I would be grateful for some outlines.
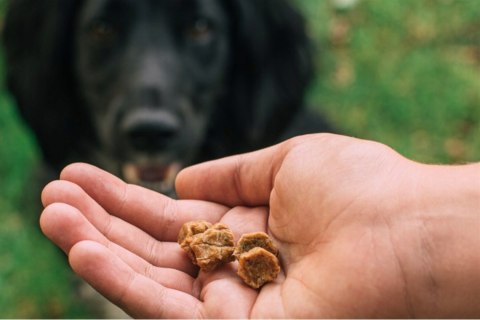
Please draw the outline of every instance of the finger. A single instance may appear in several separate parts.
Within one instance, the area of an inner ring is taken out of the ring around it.
[[[90,240],[98,242],[110,248],[125,260],[129,262],[132,267],[137,270],[149,270],[151,265],[158,267],[176,269],[191,276],[196,275],[197,270],[191,263],[177,243],[162,243],[155,240],[139,230],[135,230],[133,226],[127,225],[123,227],[116,228],[121,234],[122,230],[127,234],[134,234],[130,242],[126,241],[120,244],[113,242],[102,234],[97,228],[92,225],[78,209],[67,204],[61,203],[53,203],[45,208],[40,219],[40,225],[46,236],[59,246],[62,250],[68,254],[72,246],[81,241],[86,240]],[[152,252],[146,253],[146,248]],[[145,245],[153,242],[154,245]]]
[[[108,212],[142,229],[157,239],[165,241],[176,241],[180,228],[185,222],[195,220],[206,220],[212,222],[218,222],[228,208],[217,204],[201,201],[177,201],[161,194],[138,186],[127,184],[118,178],[96,167],[85,164],[73,164],[65,168],[61,174],[61,179],[73,182],[82,188],[85,192]]]
[[[268,205],[270,194],[273,187],[275,175],[282,162],[286,145],[280,144],[272,147],[249,153],[229,157],[200,164],[189,167],[181,171],[176,178],[176,190],[180,198],[191,199],[198,199],[216,202],[229,206],[243,205],[246,206],[257,206]]]
[[[73,270],[77,273],[108,299],[119,306],[132,316],[136,318],[201,318],[201,302],[193,296],[181,291],[169,289],[161,285],[149,278],[135,271],[112,251],[98,243],[90,241],[83,241],[74,245],[70,251],[69,260]]]

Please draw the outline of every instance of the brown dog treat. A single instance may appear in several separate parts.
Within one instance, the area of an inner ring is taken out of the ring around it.
[[[233,261],[236,258],[239,262],[237,273],[244,281],[248,285],[253,288],[259,288],[267,282],[273,281],[278,275],[280,271],[280,266],[277,256],[279,251],[266,233],[260,232],[251,233],[242,235],[235,248],[234,241],[234,236],[232,232],[226,225],[219,223],[213,225],[205,221],[192,221],[184,224],[179,233],[178,242],[182,248],[187,254],[194,264],[199,266],[203,271],[212,271],[222,264]]]
[[[186,251],[192,262],[200,267],[203,271],[211,271],[220,265],[234,260],[233,254],[234,248],[234,237],[232,232],[226,225],[218,223],[213,225],[204,221],[194,221],[184,224],[179,234],[178,241],[183,249]]]
[[[234,254],[237,259],[242,254],[256,247],[264,248],[266,250],[270,252],[276,256],[278,254],[278,250],[269,237],[266,233],[262,232],[257,232],[253,233],[243,234],[237,243]]]
[[[263,232],[256,232],[242,235],[238,242],[234,252],[235,258],[239,261],[239,265],[237,273],[244,281],[245,283],[253,288],[258,288],[267,282],[272,281],[277,277],[280,271],[279,261],[276,256],[278,255],[278,250],[267,234]]]
[[[198,220],[200,221],[193,221],[183,224],[178,236],[178,240],[177,240],[181,247],[187,254],[194,264],[195,262],[195,256],[190,247],[190,243],[194,240],[197,234],[201,234],[213,225],[206,221]]]
[[[209,271],[213,270],[218,266],[224,263],[233,261],[234,259],[233,255],[234,249],[234,238],[233,234],[229,228],[222,224],[216,224],[204,232],[201,237],[198,237],[193,240],[190,246],[196,257],[196,263],[202,270]]]
[[[188,241],[190,237],[196,234],[202,233],[204,232],[211,227],[212,227],[212,224],[206,221],[200,220],[198,221],[194,221],[186,222],[182,227],[179,233],[178,238],[178,243],[182,245],[183,244],[185,244],[187,240]]]
[[[253,288],[257,289],[266,283],[275,280],[280,271],[279,261],[274,254],[264,249],[264,248],[257,247],[252,249],[247,252],[241,254],[238,259],[239,263],[237,274],[241,277],[246,284]]]

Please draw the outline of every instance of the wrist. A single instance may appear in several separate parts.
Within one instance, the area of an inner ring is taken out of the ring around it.
[[[397,238],[399,257],[405,272],[406,291],[410,298],[410,303],[416,317],[478,317],[480,313],[480,276],[478,266],[480,266],[480,164],[474,164],[458,166],[445,166],[414,164],[416,175],[412,176],[408,210],[405,214]]]

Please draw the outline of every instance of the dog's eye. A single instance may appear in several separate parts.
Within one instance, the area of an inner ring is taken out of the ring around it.
[[[193,20],[191,24],[187,27],[186,32],[187,37],[194,40],[199,41],[204,41],[209,40],[212,35],[213,31],[213,25],[209,19],[205,18],[199,18],[194,20]]]
[[[112,40],[116,34],[116,30],[113,25],[105,21],[95,21],[97,22],[92,23],[88,31],[90,36],[94,41],[103,42]]]

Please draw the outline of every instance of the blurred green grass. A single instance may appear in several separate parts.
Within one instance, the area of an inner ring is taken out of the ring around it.
[[[406,156],[419,161],[449,163],[476,161],[480,160],[480,1],[469,0],[365,0],[357,2],[356,6],[341,10],[335,8],[332,1],[320,1],[300,0],[299,4],[308,19],[310,33],[320,51],[318,62],[320,75],[309,93],[310,105],[323,105],[328,115],[345,133],[386,143]]]
[[[307,94],[309,105],[321,108],[342,133],[384,142],[406,156],[419,161],[439,163],[457,163],[480,161],[480,0],[360,0],[353,7],[342,9],[335,7],[333,0],[294,0],[307,18],[310,35],[319,49],[317,60],[319,75]],[[41,160],[32,135],[19,119],[14,103],[0,82],[0,174],[0,308],[2,317],[23,318],[63,317],[74,318],[99,316],[85,306],[76,304],[77,294],[71,290],[73,275],[66,267],[65,257],[42,236],[36,224],[25,211],[36,211],[40,206],[38,193],[25,198],[25,194],[34,193],[31,179]],[[0,0],[0,27],[6,1]],[[4,74],[3,59],[0,58],[0,75]]]

